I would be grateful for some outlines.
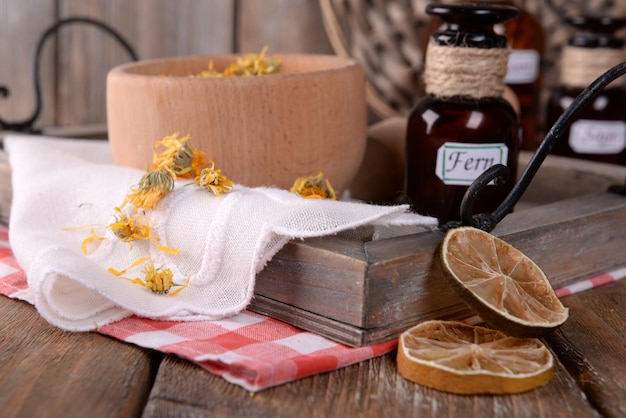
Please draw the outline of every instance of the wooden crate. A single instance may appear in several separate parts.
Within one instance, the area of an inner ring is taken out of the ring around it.
[[[253,300],[250,309],[350,345],[359,346],[382,342],[396,338],[403,330],[420,321],[435,318],[449,318],[460,319],[473,314],[447,284],[434,260],[434,254],[443,234],[436,231],[378,241],[363,242],[336,237],[291,242],[278,253],[258,276]],[[626,168],[553,156],[548,156],[514,213],[507,216],[492,232],[526,253],[545,271],[553,287],[558,288],[626,263],[626,197],[605,192],[610,184],[624,184]],[[520,157],[520,166],[524,167],[533,155],[525,151]]]

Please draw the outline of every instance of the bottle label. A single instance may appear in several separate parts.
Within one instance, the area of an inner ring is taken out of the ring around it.
[[[506,84],[529,84],[535,82],[538,76],[540,67],[540,57],[539,52],[533,49],[513,49],[509,57],[507,68],[507,73],[504,80]]]
[[[506,165],[508,156],[508,148],[504,143],[482,144],[478,144],[447,142],[438,149],[436,165],[436,174],[446,185],[469,185],[481,174],[495,164],[501,164]]]
[[[620,121],[586,120],[582,119],[575,122],[571,125],[569,139],[569,144],[574,152],[584,154],[617,154],[626,149],[626,122]]]

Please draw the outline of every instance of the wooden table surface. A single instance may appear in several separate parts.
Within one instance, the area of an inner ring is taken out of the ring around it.
[[[626,300],[626,279],[566,297],[562,300],[570,309],[570,319],[558,330],[543,340],[551,348],[557,359],[557,371],[554,379],[539,389],[513,396],[460,396],[438,392],[406,381],[396,373],[394,353],[331,372],[304,379],[253,394],[218,377],[185,360],[118,341],[96,333],[69,333],[51,326],[27,303],[0,296],[0,409],[2,417],[100,417],[170,417],[417,417],[622,417],[626,416],[626,322],[622,315]],[[7,222],[10,190],[6,157],[0,152],[0,220]]]

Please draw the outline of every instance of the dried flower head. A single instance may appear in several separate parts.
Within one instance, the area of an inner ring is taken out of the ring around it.
[[[328,179],[324,179],[323,173],[319,172],[317,176],[301,177],[297,178],[290,190],[293,193],[305,198],[320,199],[329,199],[336,200],[336,194]]]
[[[268,47],[265,45],[259,54],[253,53],[248,53],[238,58],[236,62],[231,64],[222,72],[215,70],[213,61],[209,62],[208,70],[204,70],[197,74],[192,75],[189,77],[217,78],[233,76],[253,76],[273,74],[278,73],[282,63],[280,59],[276,57],[266,55]]]
[[[280,59],[266,56],[267,46],[264,46],[262,50],[259,54],[249,53],[237,59],[236,63],[232,64],[224,70],[224,75],[229,76],[251,76],[273,74],[278,72],[281,65]]]
[[[184,285],[175,283],[173,280],[173,272],[168,268],[156,268],[150,257],[144,257],[137,260],[126,269],[119,271],[112,268],[107,269],[110,273],[118,277],[122,276],[129,270],[134,267],[149,261],[151,262],[143,268],[144,279],[139,278],[131,279],[124,277],[123,278],[130,281],[135,284],[138,284],[155,293],[162,294],[166,294],[170,291],[172,287],[180,287],[168,294],[174,296],[179,293],[188,286],[190,277],[187,278],[187,281]]]
[[[155,268],[154,263],[150,262],[143,270],[144,276],[144,280],[137,278],[133,279],[132,283],[138,284],[150,290],[155,293],[161,294],[165,294],[169,293],[170,296],[175,296],[187,287],[189,283],[189,277],[184,285],[175,283],[173,280],[173,272],[168,268]],[[170,293],[171,287],[178,287],[178,288]]]
[[[137,279],[133,280],[133,283],[137,283],[142,285],[153,292],[162,294],[167,293],[174,284],[173,279],[173,272],[167,268],[155,268],[154,263],[150,262],[143,270],[145,280]]]
[[[178,139],[179,133],[174,133],[173,135],[167,136],[155,143],[154,160],[153,169],[157,170],[160,169],[169,171],[175,178],[192,178],[198,174],[202,166],[207,165],[204,160],[205,154],[189,145],[188,142],[192,137],[188,135]],[[158,153],[157,151],[158,147],[166,148]]]
[[[174,189],[175,184],[173,175],[168,170],[162,169],[149,171],[144,174],[140,180],[137,188],[131,189],[131,191],[127,196],[127,201],[131,202],[137,209],[141,208],[146,209],[155,209],[157,204],[161,198]]]
[[[231,191],[233,186],[233,182],[229,180],[223,175],[221,173],[221,169],[215,169],[215,164],[211,160],[210,165],[212,166],[204,168],[194,180],[195,184],[201,188],[206,189],[210,191],[217,196]]]
[[[151,240],[150,230],[150,226],[143,221],[143,219],[137,216],[128,216],[122,212],[120,208],[116,206],[115,211],[115,221],[109,224],[107,228],[113,232],[121,241],[128,242],[138,240]]]

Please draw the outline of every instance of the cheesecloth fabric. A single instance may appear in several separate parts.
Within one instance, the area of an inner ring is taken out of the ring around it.
[[[287,191],[270,188],[249,188],[236,184],[231,192],[219,197],[197,187],[190,181],[178,181],[174,190],[158,203],[156,210],[145,212],[158,245],[179,249],[178,255],[158,250],[154,242],[145,241],[123,242],[106,227],[113,219],[113,209],[121,204],[131,187],[136,185],[144,171],[113,165],[108,143],[100,141],[21,136],[6,136],[5,143],[12,170],[13,199],[10,222],[10,241],[16,258],[26,272],[35,305],[42,316],[60,328],[76,331],[92,330],[133,314],[153,319],[185,321],[222,319],[244,310],[253,297],[255,276],[288,240],[344,233],[355,235],[372,234],[373,238],[412,233],[436,227],[436,219],[408,213],[408,206],[379,206],[355,202],[304,199]],[[120,276],[113,275],[108,269],[124,270],[143,257],[150,257],[156,267],[172,269],[175,284],[189,284],[175,295],[155,293],[130,280],[142,276],[143,265],[137,265]],[[104,239],[93,241],[86,256],[80,246],[92,229]]]

